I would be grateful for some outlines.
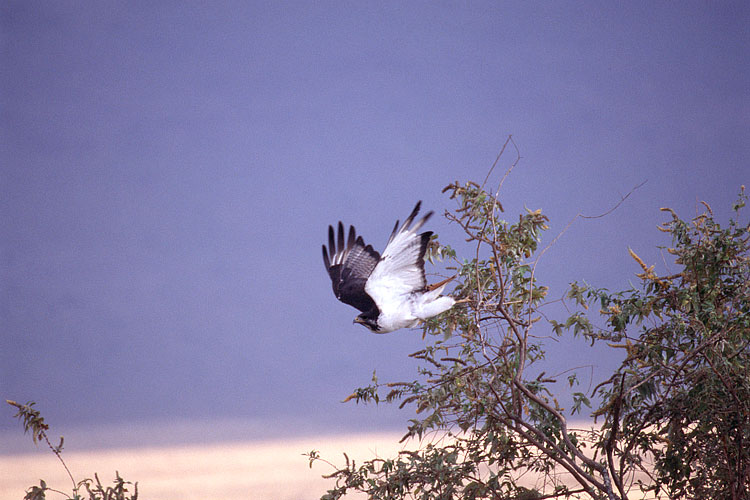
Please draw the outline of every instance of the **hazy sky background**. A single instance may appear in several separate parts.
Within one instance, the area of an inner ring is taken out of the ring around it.
[[[382,381],[411,378],[417,364],[405,355],[421,347],[420,333],[409,330],[378,336],[351,322],[357,311],[335,300],[319,253],[329,223],[353,223],[368,242],[381,250],[396,218],[404,219],[418,199],[440,215],[454,203],[439,191],[451,181],[483,180],[507,134],[512,134],[524,157],[500,193],[510,221],[525,207],[543,209],[552,221],[547,243],[578,213],[594,215],[605,211],[635,186],[648,181],[607,218],[576,222],[542,260],[537,275],[559,297],[572,279],[614,289],[627,288],[638,268],[626,252],[632,246],[646,262],[663,265],[658,246],[670,243],[655,227],[666,218],[657,209],[668,205],[689,218],[704,199],[724,218],[742,183],[748,183],[750,10],[747,2],[237,2],[7,2],[0,5],[2,48],[0,63],[0,399],[35,400],[58,434],[76,427],[151,425],[168,421],[203,422],[207,433],[228,420],[250,423],[261,434],[313,428],[331,431],[401,427],[411,412],[339,403],[356,387],[367,384],[375,367]],[[564,338],[549,348],[550,372],[577,365],[606,370],[616,358],[582,349],[583,343]],[[438,215],[428,225],[443,241],[465,250],[457,228]],[[21,432],[11,408],[0,407],[0,431]]]

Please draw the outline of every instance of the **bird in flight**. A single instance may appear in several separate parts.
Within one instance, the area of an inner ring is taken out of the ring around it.
[[[420,322],[450,309],[457,301],[451,297],[439,295],[452,278],[427,286],[424,269],[424,257],[432,232],[416,233],[434,213],[430,211],[420,220],[412,225],[422,205],[420,200],[402,225],[397,221],[382,255],[365,243],[361,236],[357,236],[354,226],[350,226],[346,237],[343,224],[339,221],[337,235],[331,225],[328,231],[328,247],[322,246],[324,263],[332,281],[332,288],[337,299],[362,311],[354,320],[376,333],[387,333],[402,328],[416,327]]]

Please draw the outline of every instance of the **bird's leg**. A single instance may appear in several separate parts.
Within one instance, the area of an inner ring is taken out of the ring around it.
[[[456,278],[456,275],[453,276],[448,278],[437,283],[432,284],[425,287],[426,292],[427,291],[431,291],[436,289],[446,284]]]

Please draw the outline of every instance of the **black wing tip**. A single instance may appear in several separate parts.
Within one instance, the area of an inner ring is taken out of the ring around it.
[[[413,230],[411,227],[414,220],[421,208],[422,201],[419,200],[410,214],[401,226],[399,220],[397,220],[388,241],[388,245],[391,243],[398,233],[409,231],[416,231],[420,229],[434,213],[433,211],[428,212],[414,227]]]
[[[420,211],[422,202],[420,199],[416,204],[414,208],[408,218],[405,220],[404,225],[405,228],[408,228],[411,223],[418,213]]]
[[[432,236],[434,234],[433,231],[427,231],[420,234],[420,248],[419,259],[421,263],[422,268],[424,264],[424,256]]]
[[[324,263],[326,270],[330,269],[330,262],[328,254],[326,245],[324,243],[322,246],[322,251]]]
[[[421,273],[423,285],[423,290],[426,285],[426,277],[424,268],[425,264],[425,260],[424,257],[430,241],[432,236],[434,233],[431,231],[427,231],[420,234],[420,250],[419,255],[417,261],[417,265]]]
[[[349,228],[346,247],[347,251],[351,250],[353,247],[355,243],[356,239],[356,233],[355,229],[353,225],[350,225]]]
[[[416,204],[412,212],[409,216],[405,221],[402,230],[408,230],[419,211],[421,207],[422,202],[420,199]],[[434,216],[434,211],[429,211],[424,215],[416,225],[414,229],[415,231],[422,227],[429,219],[433,214]]]
[[[335,244],[334,229],[332,225],[328,225],[328,238],[329,252],[331,256],[332,257],[335,253]]]

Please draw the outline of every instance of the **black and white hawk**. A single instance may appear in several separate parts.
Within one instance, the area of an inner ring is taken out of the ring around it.
[[[328,248],[322,246],[324,263],[332,281],[332,286],[335,296],[341,301],[361,311],[354,321],[363,325],[375,333],[387,333],[398,329],[415,327],[422,321],[439,314],[451,308],[456,302],[452,297],[440,295],[449,279],[430,286],[426,283],[424,268],[424,257],[432,232],[416,233],[434,213],[430,212],[412,226],[413,221],[420,209],[421,200],[400,227],[397,221],[382,255],[365,243],[351,225],[347,237],[342,222],[338,222],[338,231],[336,236],[333,226],[329,226],[328,237]]]

